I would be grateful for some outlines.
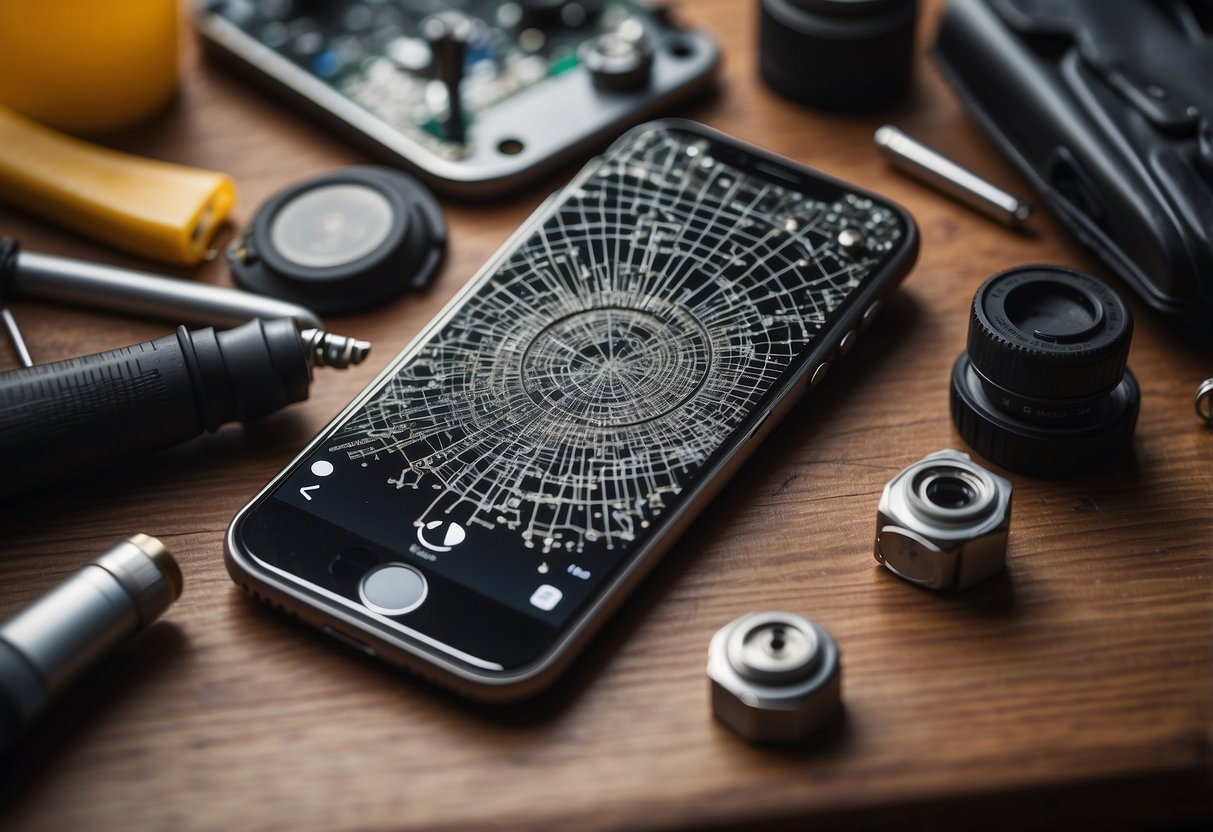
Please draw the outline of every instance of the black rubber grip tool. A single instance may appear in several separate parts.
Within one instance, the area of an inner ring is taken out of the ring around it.
[[[0,499],[40,487],[135,456],[151,454],[234,421],[249,422],[307,397],[314,366],[345,368],[362,362],[371,344],[313,329],[299,331],[291,318],[268,320],[255,319],[227,331],[177,329],[176,334],[107,352],[0,373]]]

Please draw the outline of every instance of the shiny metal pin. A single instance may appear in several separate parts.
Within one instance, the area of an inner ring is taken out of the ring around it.
[[[1013,228],[1021,228],[1032,212],[1028,204],[913,138],[894,126],[886,125],[877,129],[874,136],[875,143],[896,168],[919,179],[972,208],[1003,224]]]
[[[18,326],[10,311],[6,308],[0,308],[0,320],[23,368],[33,367],[34,362]]]

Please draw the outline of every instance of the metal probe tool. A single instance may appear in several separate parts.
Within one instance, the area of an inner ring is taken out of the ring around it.
[[[183,583],[180,569],[166,547],[154,537],[137,533],[115,546],[0,625],[0,752],[9,747],[52,698],[63,691],[131,636],[153,623],[181,595]]]
[[[6,308],[0,308],[0,320],[15,351],[22,367],[31,367],[34,363],[21,332],[10,310]]]
[[[182,326],[172,335],[111,351],[0,373],[0,499],[175,445],[233,421],[249,422],[307,397],[314,367],[346,368],[361,363],[370,351],[370,343],[310,328],[299,333],[292,318],[256,319],[220,333],[209,327],[191,332]]]
[[[896,168],[921,180],[974,209],[1011,228],[1021,228],[1032,210],[1028,204],[913,138],[890,124],[877,129],[874,136],[875,143]]]
[[[324,325],[315,312],[297,304],[248,292],[57,256],[21,251],[15,238],[0,238],[0,298],[32,298],[90,306],[179,322],[203,323],[218,326],[234,326],[254,318],[294,318],[300,329],[321,329]]]

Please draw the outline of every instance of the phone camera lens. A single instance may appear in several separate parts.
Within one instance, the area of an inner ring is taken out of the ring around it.
[[[1006,468],[1034,476],[1071,476],[1095,468],[1123,452],[1130,445],[1141,399],[1137,382],[1126,366],[1132,331],[1132,316],[1125,302],[1109,286],[1085,274],[1057,266],[1037,265],[1019,267],[994,275],[979,287],[973,302],[967,350],[954,365],[952,377],[952,415],[962,438],[981,455]]]

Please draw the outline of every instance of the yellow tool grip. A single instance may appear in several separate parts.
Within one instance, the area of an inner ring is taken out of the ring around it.
[[[207,254],[216,233],[236,201],[236,188],[228,175],[135,156],[66,136],[0,107],[0,198],[114,246],[150,258],[177,264],[196,264]]]

